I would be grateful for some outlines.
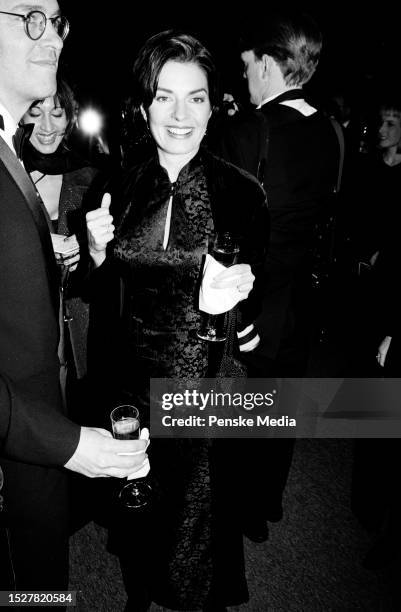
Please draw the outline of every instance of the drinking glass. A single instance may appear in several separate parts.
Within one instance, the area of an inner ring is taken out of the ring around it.
[[[135,406],[129,405],[120,405],[113,409],[110,415],[112,427],[113,437],[120,440],[132,440],[139,439],[140,435],[140,426],[139,411]],[[119,492],[119,498],[124,507],[136,509],[146,506],[150,500],[151,488],[144,478],[139,478],[127,482]]]
[[[216,314],[211,314],[201,311],[201,317],[200,326],[197,332],[197,336],[202,339],[211,342],[222,342],[226,340],[227,312]],[[226,267],[230,267],[236,263],[239,251],[239,245],[237,241],[230,232],[225,232],[221,233],[217,233],[213,243],[212,252],[214,259]]]

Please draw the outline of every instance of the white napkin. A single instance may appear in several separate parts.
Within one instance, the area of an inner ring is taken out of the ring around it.
[[[211,287],[211,283],[218,274],[227,268],[214,259],[211,255],[207,254],[203,272],[203,276],[199,294],[199,309],[204,312],[214,315],[223,313],[230,310],[240,301],[243,296],[238,290],[236,286],[232,288],[218,289]]]
[[[132,474],[130,474],[126,479],[129,480],[146,477],[150,470],[150,463],[148,458],[146,458],[141,468]],[[140,435],[140,439],[147,440],[147,444],[144,450],[146,451],[150,443],[149,436],[149,430],[146,428],[142,428]],[[138,454],[143,451],[137,451],[133,453],[118,453],[124,455],[134,455]]]

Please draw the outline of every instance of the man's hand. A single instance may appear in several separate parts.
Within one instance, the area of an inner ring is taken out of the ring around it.
[[[109,211],[111,201],[111,197],[109,193],[105,193],[102,200],[101,207],[87,213],[86,218],[89,252],[96,266],[100,266],[106,258],[106,249],[107,245],[114,237],[114,231],[113,218]]]
[[[92,478],[109,476],[123,478],[133,474],[143,466],[147,459],[145,452],[149,441],[145,439],[133,440],[117,440],[112,437],[111,433],[104,429],[81,427],[81,433],[79,443],[75,452],[64,467]]]

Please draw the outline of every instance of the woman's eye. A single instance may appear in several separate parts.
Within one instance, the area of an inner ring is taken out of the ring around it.
[[[205,102],[205,98],[203,97],[195,97],[191,99],[193,100],[192,101],[197,104],[201,104],[201,103]]]
[[[155,97],[157,98],[155,98],[157,102],[164,102],[168,101],[168,97],[167,96],[159,95],[157,96]]]
[[[32,109],[30,110],[29,111],[29,116],[35,118],[41,117],[39,116],[41,115],[40,111],[39,111]]]
[[[52,116],[57,119],[60,118],[64,117],[63,116],[63,112],[59,112],[55,113],[52,113]]]

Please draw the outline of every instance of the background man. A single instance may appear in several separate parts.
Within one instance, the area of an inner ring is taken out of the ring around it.
[[[117,453],[144,450],[145,441],[116,441],[107,431],[80,427],[68,420],[63,410],[59,382],[58,339],[58,275],[48,227],[40,199],[15,153],[17,123],[33,101],[53,95],[56,90],[56,72],[63,41],[68,32],[68,23],[60,14],[56,0],[30,0],[28,7],[15,0],[0,0],[0,362],[0,453],[4,479],[2,494],[7,511],[8,535],[0,539],[7,547],[11,562],[7,572],[0,570],[0,589],[37,590],[59,590],[68,588],[68,539],[67,532],[68,504],[66,474],[62,466],[89,476],[111,476],[124,477],[133,472],[143,463],[145,455],[122,456]]]
[[[270,248],[265,262],[263,308],[255,324],[261,340],[258,347],[247,356],[249,375],[255,377],[299,377],[305,375],[308,361],[310,334],[309,320],[311,312],[310,290],[311,284],[311,258],[315,237],[315,227],[325,209],[336,182],[339,162],[339,148],[337,136],[329,120],[305,101],[302,86],[310,80],[318,64],[322,43],[322,36],[316,24],[307,16],[277,16],[264,17],[261,31],[253,24],[252,35],[244,41],[241,57],[252,104],[257,105],[257,110],[244,117],[232,120],[221,142],[223,157],[247,170],[259,178],[265,187],[271,219]],[[252,486],[256,497],[252,515],[253,528],[248,525],[245,531],[256,539],[265,539],[268,535],[264,520],[278,520],[282,515],[281,498],[290,466],[293,445],[291,440],[256,441],[252,441],[249,451],[259,467],[268,470],[268,488],[264,487],[259,477]]]

